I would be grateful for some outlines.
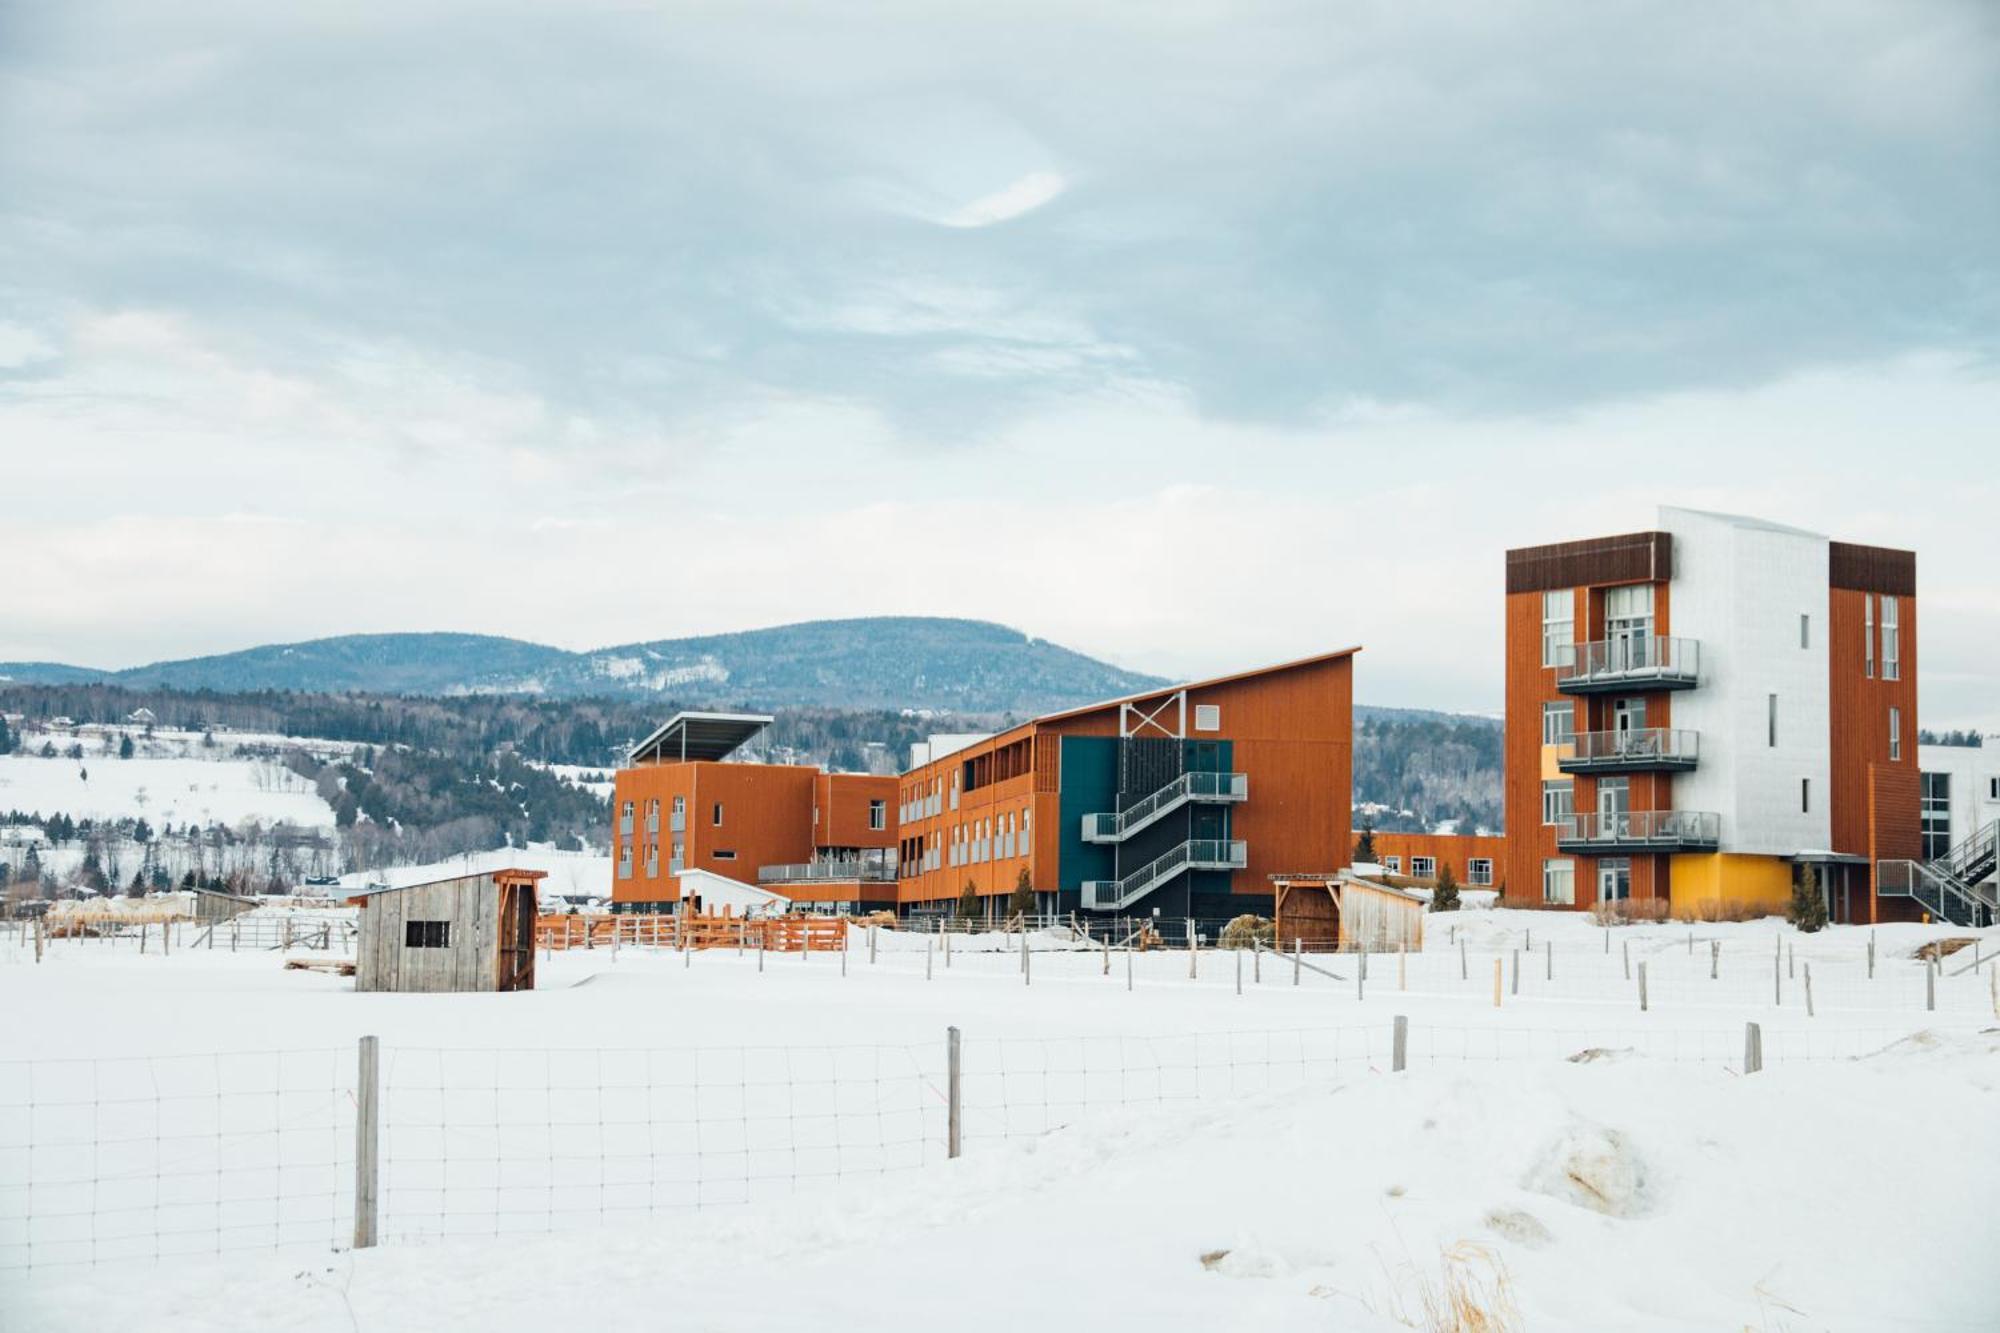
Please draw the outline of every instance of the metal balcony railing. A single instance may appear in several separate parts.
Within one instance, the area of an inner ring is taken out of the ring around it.
[[[1626,635],[1600,641],[1576,644],[1563,651],[1564,660],[1555,667],[1557,689],[1572,694],[1634,689],[1653,690],[1692,688],[1699,680],[1699,645],[1698,640],[1648,635]]]
[[[1086,814],[1083,818],[1083,838],[1090,842],[1118,842],[1185,803],[1232,803],[1247,800],[1248,776],[1241,773],[1205,772],[1187,772],[1122,811]]]
[[[766,865],[758,868],[759,883],[777,884],[792,882],[852,880],[875,883],[893,882],[900,878],[896,855],[889,853],[881,856],[817,858],[809,862]]]
[[[1557,834],[1558,847],[1564,851],[1613,852],[1624,850],[1645,850],[1662,851],[1715,849],[1719,844],[1720,817],[1717,813],[1685,810],[1580,813],[1570,817]]]
[[[1247,865],[1247,844],[1240,840],[1195,839],[1179,844],[1143,867],[1117,880],[1082,882],[1082,905],[1087,909],[1104,911],[1121,910],[1165,882],[1186,871],[1201,869],[1241,869]]]
[[[1656,770],[1689,770],[1697,766],[1699,736],[1696,730],[1663,728],[1629,729],[1576,733],[1558,755],[1558,766],[1562,772],[1622,772]]]

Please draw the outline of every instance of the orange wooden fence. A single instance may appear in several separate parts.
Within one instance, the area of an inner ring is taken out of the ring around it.
[[[536,922],[537,949],[610,948],[617,945],[679,949],[684,941],[692,949],[727,948],[765,949],[780,952],[840,950],[846,918],[819,916],[796,916],[754,919],[734,916],[614,915],[591,916],[573,915],[542,915]]]

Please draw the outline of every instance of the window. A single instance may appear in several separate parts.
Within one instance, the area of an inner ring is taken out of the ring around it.
[[[1197,731],[1217,731],[1220,727],[1220,713],[1218,705],[1208,704],[1196,704],[1194,726]]]
[[[1810,813],[1811,806],[1810,801],[1810,778],[1802,778],[1801,783],[1801,813]]]
[[[1893,763],[1901,760],[1900,708],[1892,707],[1888,710],[1889,728],[1889,758]]]
[[[1489,858],[1470,858],[1467,863],[1467,883],[1471,886],[1490,886],[1493,882],[1493,861]]]
[[[1875,645],[1874,594],[1864,593],[1863,598],[1864,622],[1864,676],[1871,678],[1875,676]]]
[[[871,830],[886,830],[886,799],[872,799],[869,804],[869,826]]]
[[[1810,649],[1810,614],[1802,613],[1799,617],[1799,645],[1801,649]]]
[[[1574,862],[1565,858],[1550,858],[1543,861],[1543,891],[1545,904],[1574,905]]]
[[[671,873],[679,873],[683,866],[685,857],[684,843],[678,840],[672,843],[670,864],[669,869]]]
[[[658,878],[658,849],[657,844],[649,844],[646,849],[645,874],[647,878]]]
[[[1988,794],[1988,800],[2000,801],[2000,777],[1993,777],[1988,780],[1989,789]]]
[[[450,922],[445,920],[407,920],[405,924],[405,948],[448,948]]]
[[[1899,597],[1884,595],[1881,599],[1881,650],[1882,678],[1886,680],[1900,679]]]
[[[1542,718],[1542,744],[1547,745],[1568,745],[1573,743],[1575,733],[1574,722],[1574,707],[1570,702],[1544,703]]]
[[[622,879],[628,879],[632,877],[633,870],[632,859],[632,849],[630,844],[623,844],[620,849],[618,876]]]
[[[1933,860],[1948,853],[1951,848],[1950,778],[1949,773],[1922,773],[1921,778],[1921,822],[1922,856],[1925,860]]]
[[[1544,591],[1542,611],[1542,666],[1549,667],[1570,665],[1574,657],[1574,594],[1570,589]]]
[[[1775,748],[1777,742],[1778,697],[1775,693],[1767,696],[1767,746]]]
[[[1385,871],[1392,873],[1401,873],[1401,856],[1383,856],[1380,862]]]
[[[621,833],[629,834],[633,831],[634,811],[634,803],[630,801],[622,802],[619,827]]]
[[[1542,823],[1546,826],[1567,826],[1573,821],[1574,809],[1573,784],[1570,780],[1544,781],[1542,785]]]
[[[724,808],[722,803],[717,802],[712,805],[712,825],[720,828],[724,822]]]
[[[686,799],[685,795],[677,795],[673,797],[672,809],[672,813],[676,815],[684,815],[686,808]]]
[[[1631,859],[1626,857],[1605,857],[1598,860],[1598,899],[1605,902],[1629,900],[1631,893]]]
[[[1434,878],[1436,874],[1436,861],[1435,857],[1419,856],[1412,856],[1411,861],[1411,876],[1418,878]]]
[[[716,850],[711,853],[712,858],[716,860],[731,861],[735,860],[737,856],[736,850]]]

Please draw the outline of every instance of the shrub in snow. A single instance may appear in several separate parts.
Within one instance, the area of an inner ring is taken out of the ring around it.
[[[1820,890],[1816,868],[1806,864],[1795,882],[1787,912],[1787,919],[1800,930],[1809,933],[1818,931],[1828,924],[1828,916],[1825,902]]]
[[[1459,886],[1449,864],[1442,864],[1439,868],[1431,898],[1430,910],[1438,912],[1455,911],[1459,909]]]
[[[1604,1215],[1623,1218],[1641,1215],[1651,1207],[1651,1191],[1644,1163],[1628,1139],[1613,1128],[1576,1119],[1550,1144],[1524,1182],[1526,1188]]]

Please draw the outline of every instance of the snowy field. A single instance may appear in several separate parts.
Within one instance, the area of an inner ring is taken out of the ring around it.
[[[334,814],[309,781],[274,761],[230,758],[134,756],[131,760],[96,754],[81,760],[18,753],[0,757],[0,810],[49,815],[63,813],[77,819],[144,818],[155,826],[198,823],[235,825],[253,819],[266,824],[286,822],[303,827],[332,828]]]
[[[395,867],[350,873],[339,877],[342,888],[361,889],[377,883],[400,887],[465,875],[512,868],[544,871],[547,876],[540,884],[541,892],[579,900],[587,898],[608,899],[614,880],[610,855],[560,850],[545,844],[534,844],[526,848],[502,848],[421,865]]]
[[[1988,1222],[2000,1160],[1986,1145],[2000,1090],[1992,969],[1952,954],[1930,994],[1917,946],[1968,931],[1883,926],[1871,979],[1866,929],[1799,936],[1775,922],[1598,930],[1586,917],[1494,911],[1433,918],[1423,954],[1325,957],[1243,959],[1211,952],[1103,956],[1039,937],[1024,983],[1017,941],[943,958],[922,936],[856,933],[848,956],[576,951],[544,959],[536,992],[501,996],[359,996],[339,977],[283,971],[276,953],[56,941],[44,963],[0,937],[0,1006],[17,1020],[0,1033],[0,1325],[8,1329],[536,1329],[586,1322],[592,1328],[1017,1329],[1023,1324],[1172,1330],[1432,1328],[1424,1303],[1456,1280],[1527,1329],[1992,1329],[2000,1288]],[[352,1251],[356,1041],[382,1042],[382,1245]],[[945,1156],[946,1026],[963,1030],[964,1156]],[[1744,1023],[1761,1025],[1764,1070],[1743,1072]],[[1408,1017],[1408,1069],[1393,1071],[1394,1018]]]

